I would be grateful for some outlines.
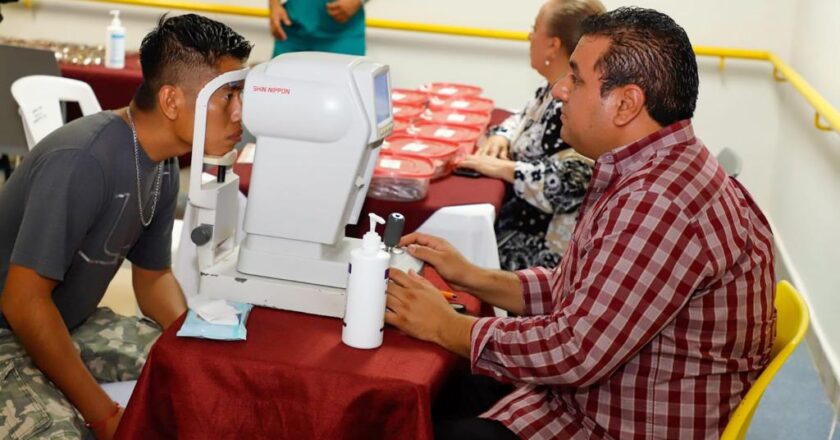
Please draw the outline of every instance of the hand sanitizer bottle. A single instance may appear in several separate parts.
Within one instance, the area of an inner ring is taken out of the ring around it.
[[[345,313],[343,321],[342,342],[349,346],[362,349],[370,349],[380,347],[383,339],[385,306],[390,254],[381,249],[381,239],[375,230],[377,224],[385,224],[384,219],[370,212],[370,231],[363,235],[361,247],[352,251],[350,261]]]
[[[112,9],[109,13],[113,15],[113,19],[107,29],[107,38],[105,62],[105,68],[121,69],[125,67],[125,28],[123,27],[119,17],[120,11]]]

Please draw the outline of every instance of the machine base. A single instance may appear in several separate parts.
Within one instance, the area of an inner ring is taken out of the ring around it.
[[[199,285],[199,295],[215,299],[223,299],[279,309],[323,316],[340,318],[344,316],[346,289],[245,274],[236,270],[237,264],[238,249],[234,249],[230,254],[206,271],[200,274]],[[406,253],[393,255],[391,265],[405,271],[412,269],[419,272],[423,264]]]

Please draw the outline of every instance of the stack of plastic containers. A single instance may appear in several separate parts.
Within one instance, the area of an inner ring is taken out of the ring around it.
[[[423,107],[413,106],[409,106],[393,105],[393,114],[395,121],[399,121],[407,123],[410,123],[416,119],[420,114],[424,112]]]
[[[385,149],[391,153],[396,155],[410,157],[418,157],[430,160],[434,166],[433,179],[439,178],[448,174],[454,165],[454,159],[459,148],[457,143],[444,140],[439,140],[409,135],[392,135],[386,141]]]
[[[482,89],[474,86],[450,83],[430,83],[420,87],[420,90],[429,93],[429,101],[428,108],[419,116],[424,120],[442,124],[447,124],[460,126],[475,127],[485,130],[490,118],[494,105],[492,100],[480,97]]]
[[[392,130],[392,135],[400,134],[404,134],[407,130],[412,125],[410,122],[404,121],[398,119],[394,119],[394,126]]]
[[[468,126],[450,125],[424,120],[415,121],[415,122],[407,128],[405,133],[415,136],[458,143],[460,155],[473,154],[477,142],[483,133],[481,128]]]
[[[479,128],[482,132],[486,129],[490,119],[490,114],[476,113],[453,110],[440,110],[436,111],[431,109],[427,109],[418,115],[421,119],[440,124],[447,124],[457,126],[474,127]]]
[[[474,113],[490,114],[495,106],[493,100],[482,97],[474,97],[466,96],[447,99],[441,99],[435,96],[431,98],[428,104],[428,109],[435,111],[460,111]]]
[[[422,107],[427,104],[429,96],[428,92],[417,90],[394,88],[396,89],[392,89],[392,101],[394,105],[407,106],[417,106]]]
[[[434,96],[444,99],[466,96],[480,96],[483,90],[480,87],[454,83],[435,82],[422,85],[419,90],[428,94]]]
[[[430,160],[424,158],[399,156],[386,150],[380,153],[367,196],[377,199],[396,201],[413,201],[420,200],[426,197],[429,185],[435,170],[434,166]]]
[[[425,110],[429,97],[428,93],[417,90],[403,89],[396,88],[392,90],[392,96],[393,110],[395,126],[393,131],[395,134],[404,132],[419,115]]]
[[[495,103],[490,99],[481,97],[482,89],[475,86],[451,83],[429,83],[415,90],[396,88],[392,90],[392,99],[395,125],[392,135],[386,139],[372,179],[368,195],[373,198],[400,201],[414,201],[425,198],[430,180],[444,177],[451,172],[458,158],[473,153],[477,142],[486,130]]]

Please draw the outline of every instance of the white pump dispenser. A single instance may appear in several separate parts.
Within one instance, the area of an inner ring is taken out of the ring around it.
[[[120,10],[111,10],[110,14],[114,16],[111,22],[107,29],[106,55],[105,58],[105,68],[122,69],[125,65],[125,29],[120,20]]]
[[[384,316],[390,254],[381,249],[381,238],[376,231],[376,224],[384,224],[385,220],[376,214],[370,213],[370,231],[363,236],[361,248],[351,251],[345,313],[343,321],[342,340],[348,346],[364,349],[378,348],[382,343],[384,327]]]

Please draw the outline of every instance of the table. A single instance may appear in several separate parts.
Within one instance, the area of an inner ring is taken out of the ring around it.
[[[257,438],[322,439],[432,439],[431,403],[447,377],[459,362],[458,357],[436,345],[411,338],[390,327],[385,329],[384,344],[377,350],[356,350],[340,343],[341,320],[263,308],[254,308],[249,319],[247,342],[224,342],[175,337],[183,316],[163,334],[153,347],[124,415],[116,438],[126,439],[173,438],[253,439]],[[474,315],[480,304],[474,297],[460,293],[458,299]],[[423,275],[439,288],[445,289],[446,285],[433,270],[424,270]]]
[[[137,89],[142,82],[142,74],[138,54],[126,55],[125,68],[121,69],[109,69],[102,66],[85,66],[60,63],[61,76],[86,82],[91,86],[103,110],[112,110],[126,106],[133,98]]]

